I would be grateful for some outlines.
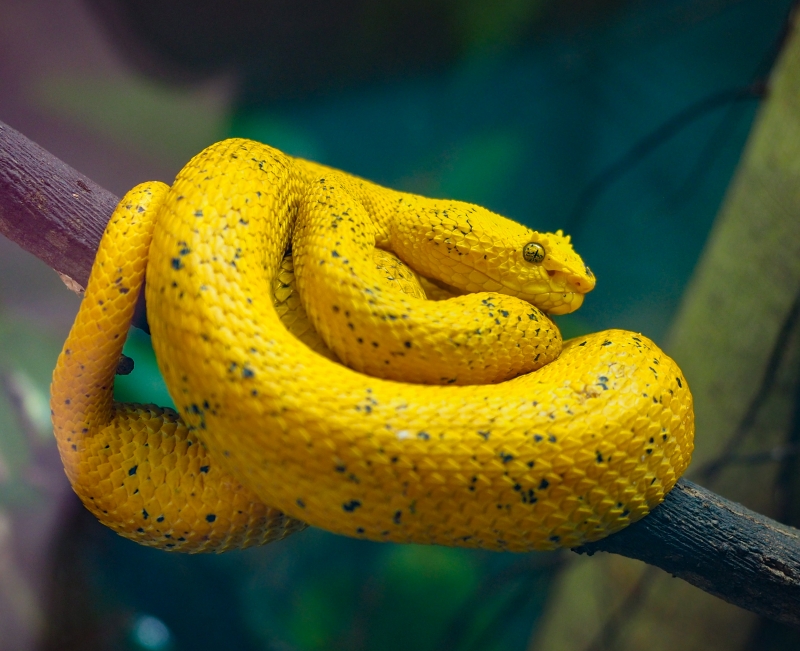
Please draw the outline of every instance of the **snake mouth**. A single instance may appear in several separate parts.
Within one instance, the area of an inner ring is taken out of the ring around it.
[[[545,313],[557,316],[570,313],[576,310],[582,305],[584,298],[584,292],[578,291],[569,286],[555,287],[536,285],[522,289],[506,285],[501,292],[520,298],[533,305]]]
[[[567,314],[576,310],[582,305],[584,298],[584,294],[575,292],[569,292],[571,293],[553,294],[549,295],[554,303],[552,307],[541,307],[542,310],[551,315],[557,316]]]
[[[561,315],[570,313],[578,309],[583,303],[585,295],[595,288],[595,278],[587,269],[587,274],[583,275],[577,274],[568,270],[552,269],[546,269],[551,285],[550,291],[537,297],[536,303],[543,311],[553,315]]]
[[[561,315],[570,313],[578,309],[583,303],[585,295],[594,288],[594,282],[588,282],[588,278],[583,278],[558,270],[547,269],[548,278],[546,282],[539,282],[530,284],[515,294],[531,303],[546,313],[553,315]]]

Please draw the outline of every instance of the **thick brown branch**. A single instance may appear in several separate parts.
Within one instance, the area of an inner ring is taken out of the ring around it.
[[[608,538],[576,550],[585,553],[607,551],[642,560],[667,571],[725,600],[778,621],[800,626],[800,531],[784,526],[686,481],[680,481],[661,506],[643,520]],[[58,271],[85,286],[99,239],[118,199],[78,173],[12,129],[0,122],[0,231]]]
[[[58,272],[85,287],[97,247],[106,224],[119,199],[46,151],[15,130],[0,122],[0,232]]]

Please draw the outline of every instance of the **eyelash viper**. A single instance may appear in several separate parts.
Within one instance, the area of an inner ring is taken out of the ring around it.
[[[81,308],[54,371],[51,398],[54,430],[67,475],[84,504],[106,525],[140,543],[178,551],[220,551],[271,541],[311,524],[337,533],[380,541],[428,543],[516,551],[578,545],[607,535],[644,516],[661,501],[690,462],[694,430],[691,394],[678,366],[644,336],[614,329],[563,342],[548,317],[530,304],[559,315],[577,308],[595,280],[562,233],[538,233],[476,206],[392,191],[251,141],[232,139],[210,146],[187,164],[171,186],[147,182],[127,193],[112,216],[100,246]],[[148,317],[159,365],[178,410],[113,402],[114,374],[145,273]],[[380,249],[388,249],[411,266],[430,293],[449,300],[425,301],[416,274]],[[338,364],[336,356],[371,376]]]

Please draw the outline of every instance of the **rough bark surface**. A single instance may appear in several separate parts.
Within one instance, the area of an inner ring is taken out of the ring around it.
[[[64,276],[85,287],[97,247],[106,224],[119,199],[10,127],[0,122],[0,232]]]
[[[680,480],[661,505],[645,518],[613,536],[576,549],[580,553],[609,552],[640,560],[656,566],[724,600],[756,613],[800,627],[800,530],[782,525],[686,480]]]

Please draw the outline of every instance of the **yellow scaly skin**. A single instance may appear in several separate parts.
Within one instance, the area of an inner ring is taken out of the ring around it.
[[[290,282],[294,265],[300,289],[313,283],[315,267],[328,267],[337,286],[309,301],[309,318],[323,324],[350,310],[337,301],[352,300],[350,336],[330,326],[329,342],[356,357],[359,336],[376,334],[376,347],[391,350],[410,333],[395,337],[390,310],[421,308],[397,291],[368,262],[371,242],[392,250],[423,275],[467,293],[487,289],[491,293],[434,302],[445,316],[454,300],[478,312],[481,334],[499,357],[528,337],[545,346],[520,320],[497,316],[495,302],[518,316],[532,312],[529,304],[502,294],[519,295],[559,314],[577,307],[594,282],[564,236],[535,233],[475,206],[395,193],[249,141],[229,140],[206,149],[183,169],[171,188],[145,183],[123,199],[103,240],[84,303],[57,366],[52,391],[53,421],[68,475],[80,497],[103,522],[139,542],[165,547],[181,530],[194,537],[181,548],[193,551],[266,541],[302,527],[298,520],[342,534],[382,541],[429,543],[517,551],[578,545],[607,535],[644,516],[663,499],[690,461],[694,429],[691,395],[678,367],[644,336],[622,331],[606,331],[565,342],[559,358],[539,370],[492,385],[473,384],[466,363],[461,386],[432,386],[370,377],[339,364],[311,332],[305,314],[295,318],[298,299]],[[135,406],[111,405],[109,388],[146,259],[148,316],[156,355],[181,418]],[[325,242],[333,222],[355,229],[351,255],[332,254],[337,240]],[[548,256],[538,264],[524,263],[520,249],[530,240],[544,244]],[[411,349],[427,347],[435,328],[412,334]],[[386,302],[364,310],[356,299],[360,293],[367,305],[377,291]],[[341,217],[359,212],[363,204],[370,221],[342,222]],[[298,218],[293,261],[283,257]],[[199,439],[204,444],[188,446],[189,458],[171,452]],[[282,325],[280,318],[315,348],[311,349]],[[149,253],[145,241],[154,227]]]
[[[160,204],[169,189],[165,184],[151,183],[136,187],[125,196],[111,218],[97,254],[83,302],[61,354],[54,373],[51,397],[54,431],[67,476],[85,505],[99,520],[121,534],[145,544],[187,552],[218,551],[266,543],[303,528],[304,524],[264,505],[255,495],[216,464],[198,438],[192,434],[174,411],[150,405],[121,404],[113,401],[113,384],[116,368],[142,285],[153,228],[153,206]]]

